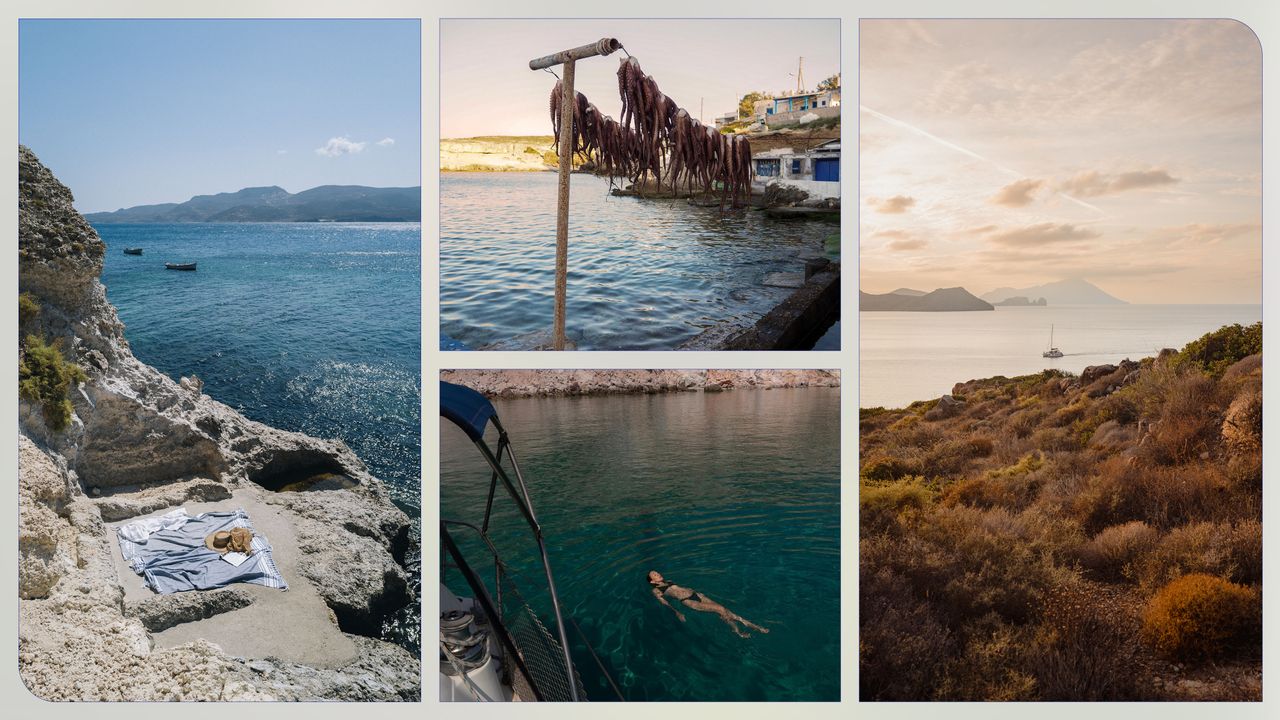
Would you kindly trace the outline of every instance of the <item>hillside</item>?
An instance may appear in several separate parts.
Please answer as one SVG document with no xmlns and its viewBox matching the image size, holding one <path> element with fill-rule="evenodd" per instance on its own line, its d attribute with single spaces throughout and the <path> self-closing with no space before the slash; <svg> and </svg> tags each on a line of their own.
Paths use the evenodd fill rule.
<svg viewBox="0 0 1280 720">
<path fill-rule="evenodd" d="M 1261 695 L 1262 463 L 1261 325 L 1224 327 L 1177 352 L 1165 349 L 1158 357 L 1087 368 L 1079 376 L 1053 371 L 1023 377 L 974 380 L 957 384 L 950 395 L 897 410 L 863 409 L 860 418 L 860 692 L 862 700 L 1259 700 Z"/>
<path fill-rule="evenodd" d="M 441 140 L 440 169 L 444 172 L 536 172 L 554 170 L 559 166 L 551 135 L 541 136 L 490 136 Z"/>
<path fill-rule="evenodd" d="M 1018 296 L 1029 298 L 1044 298 L 1050 305 L 1111 305 L 1128 304 L 1123 300 L 1112 296 L 1088 281 L 1078 278 L 1063 280 L 1031 287 L 1019 289 L 1004 287 L 985 293 L 981 297 L 988 302 L 999 303 L 1010 298 Z"/>
<path fill-rule="evenodd" d="M 196 196 L 185 202 L 138 206 L 111 212 L 93 213 L 84 216 L 93 224 L 122 223 L 256 222 L 418 222 L 421 215 L 421 191 L 419 187 L 391 188 L 327 185 L 292 194 L 277 186 L 246 188 L 236 192 Z"/>
<path fill-rule="evenodd" d="M 903 293 L 899 291 L 883 294 L 859 293 L 860 311 L 942 312 L 965 311 L 988 311 L 994 309 L 992 305 L 976 297 L 961 287 L 935 289 L 931 292 L 916 295 Z"/>
</svg>

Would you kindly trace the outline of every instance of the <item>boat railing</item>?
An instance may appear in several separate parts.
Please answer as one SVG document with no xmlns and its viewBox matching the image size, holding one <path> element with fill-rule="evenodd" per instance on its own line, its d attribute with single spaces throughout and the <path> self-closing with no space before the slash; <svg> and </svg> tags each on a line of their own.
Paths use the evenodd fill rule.
<svg viewBox="0 0 1280 720">
<path fill-rule="evenodd" d="M 508 680 L 517 693 L 543 701 L 565 701 L 586 700 L 586 695 L 580 676 L 572 663 L 564 664 L 565 648 L 551 633 L 518 589 L 513 577 L 486 533 L 470 523 L 441 519 L 442 546 L 469 586 L 512 662 L 503 666 L 511 671 Z M 494 589 L 497 594 L 496 602 L 476 571 L 466 560 L 449 530 L 449 525 L 471 531 L 485 544 L 494 565 Z"/>
</svg>

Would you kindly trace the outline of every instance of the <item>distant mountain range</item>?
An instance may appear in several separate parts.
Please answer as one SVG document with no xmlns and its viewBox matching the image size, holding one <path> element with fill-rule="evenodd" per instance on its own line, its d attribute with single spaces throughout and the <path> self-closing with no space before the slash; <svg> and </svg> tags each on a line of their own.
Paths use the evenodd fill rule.
<svg viewBox="0 0 1280 720">
<path fill-rule="evenodd" d="M 85 214 L 86 220 L 94 224 L 121 223 L 269 222 L 418 222 L 421 217 L 421 191 L 420 187 L 378 188 L 361 186 L 325 185 L 293 194 L 277 186 L 245 188 L 236 192 L 196 196 L 185 202 L 138 206 L 115 211 Z"/>
<path fill-rule="evenodd" d="M 992 303 L 1000 303 L 1010 298 L 1018 296 L 1029 298 L 1043 298 L 1051 305 L 1114 305 L 1127 303 L 1107 293 L 1084 279 L 1074 278 L 1032 287 L 1018 289 L 1005 287 L 996 289 L 982 295 L 982 299 Z"/>
<path fill-rule="evenodd" d="M 960 311 L 994 311 L 993 305 L 973 295 L 962 287 L 936 289 L 927 293 L 906 288 L 901 288 L 890 293 L 880 294 L 859 293 L 859 310 L 864 311 L 937 312 Z"/>
</svg>

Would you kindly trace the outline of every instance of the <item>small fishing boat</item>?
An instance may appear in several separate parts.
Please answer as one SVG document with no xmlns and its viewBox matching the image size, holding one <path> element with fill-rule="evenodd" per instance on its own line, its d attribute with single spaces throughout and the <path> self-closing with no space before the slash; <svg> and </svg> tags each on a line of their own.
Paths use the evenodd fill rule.
<svg viewBox="0 0 1280 720">
<path fill-rule="evenodd" d="M 143 255 L 143 248 L 123 248 L 123 254 L 130 255 Z"/>
<path fill-rule="evenodd" d="M 442 551 L 439 641 L 439 698 L 444 701 L 586 701 L 586 694 L 570 653 L 569 626 L 578 631 L 578 646 L 586 646 L 607 678 L 607 673 L 575 622 L 562 609 L 549 563 L 543 530 L 538 522 L 523 474 L 512 452 L 510 440 L 488 398 L 469 388 L 441 381 L 440 414 L 467 434 L 483 456 L 490 485 L 479 523 L 441 518 L 439 527 Z M 515 520 L 526 523 L 535 547 L 531 555 L 540 559 L 542 579 L 522 578 L 529 588 L 540 589 L 541 607 L 550 608 L 555 624 L 542 622 L 516 586 L 517 571 L 506 563 L 489 536 L 496 526 L 512 515 L 494 511 L 501 487 L 516 506 Z M 485 441 L 485 431 L 490 425 L 497 432 L 496 448 Z M 608 679 L 620 701 L 623 697 L 612 679 Z"/>
<path fill-rule="evenodd" d="M 197 263 L 194 262 L 190 263 L 165 263 L 165 268 L 170 270 L 191 271 L 195 271 L 197 268 Z"/>
<path fill-rule="evenodd" d="M 1053 334 L 1054 328 L 1051 324 L 1051 334 L 1048 349 L 1042 353 L 1042 357 L 1047 358 L 1060 358 L 1064 356 L 1064 353 L 1058 348 L 1053 345 Z"/>
</svg>

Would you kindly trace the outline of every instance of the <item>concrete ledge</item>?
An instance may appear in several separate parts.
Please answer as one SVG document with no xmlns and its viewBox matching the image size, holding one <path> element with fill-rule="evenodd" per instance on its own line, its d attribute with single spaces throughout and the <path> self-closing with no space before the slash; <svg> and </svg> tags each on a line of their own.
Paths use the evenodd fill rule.
<svg viewBox="0 0 1280 720">
<path fill-rule="evenodd" d="M 790 296 L 762 318 L 751 328 L 728 339 L 721 349 L 728 350 L 786 350 L 809 349 L 839 317 L 840 305 L 840 263 L 833 263 L 826 269 L 815 274 Z"/>
</svg>

